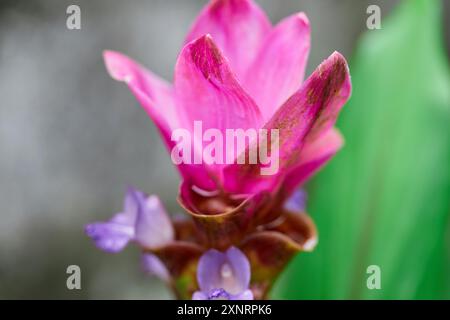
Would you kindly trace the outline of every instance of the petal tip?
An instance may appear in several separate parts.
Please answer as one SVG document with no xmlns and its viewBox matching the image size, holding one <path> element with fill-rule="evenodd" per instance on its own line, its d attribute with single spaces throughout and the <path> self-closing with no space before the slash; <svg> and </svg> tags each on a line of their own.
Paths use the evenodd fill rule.
<svg viewBox="0 0 450 320">
<path fill-rule="evenodd" d="M 303 245 L 303 251 L 310 252 L 314 250 L 317 245 L 318 241 L 317 237 L 313 237 L 313 238 L 307 240 Z"/>
<path fill-rule="evenodd" d="M 219 50 L 213 39 L 212 35 L 209 33 L 207 33 L 194 40 L 190 43 L 190 49 L 193 50 L 197 51 L 200 49 L 204 49 L 206 48 L 210 50 L 212 49 L 215 50 Z"/>
<path fill-rule="evenodd" d="M 110 50 L 103 50 L 103 57 L 106 68 L 110 76 L 114 79 L 118 81 L 122 81 L 128 83 L 131 81 L 131 75 L 129 72 L 129 67 L 127 66 L 130 62 L 128 57 L 118 52 Z"/>
<path fill-rule="evenodd" d="M 345 66 L 345 69 L 348 74 L 349 72 L 349 70 L 348 63 L 345 57 L 338 51 L 334 51 L 327 60 L 333 61 L 331 62 L 334 64 L 341 64 Z"/>
<path fill-rule="evenodd" d="M 333 132 L 335 139 L 336 149 L 338 150 L 342 148 L 345 144 L 345 139 L 342 133 L 336 128 L 334 128 Z"/>
<path fill-rule="evenodd" d="M 95 224 L 91 223 L 84 226 L 84 232 L 88 237 L 92 237 L 94 235 L 95 229 L 94 225 Z"/>
<path fill-rule="evenodd" d="M 148 208 L 152 210 L 156 210 L 162 208 L 163 208 L 163 206 L 158 196 L 154 195 L 151 195 L 146 199 Z"/>
<path fill-rule="evenodd" d="M 311 28 L 310 27 L 310 22 L 307 16 L 304 12 L 300 12 L 295 15 L 295 16 L 297 19 L 297 21 L 299 21 L 303 27 Z"/>
</svg>

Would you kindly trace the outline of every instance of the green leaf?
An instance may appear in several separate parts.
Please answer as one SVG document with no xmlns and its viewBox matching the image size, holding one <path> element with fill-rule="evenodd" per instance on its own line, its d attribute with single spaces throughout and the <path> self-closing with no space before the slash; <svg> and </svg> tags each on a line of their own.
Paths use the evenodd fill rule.
<svg viewBox="0 0 450 320">
<path fill-rule="evenodd" d="M 350 65 L 353 85 L 353 97 L 344 109 L 338 124 L 346 140 L 346 146 L 308 186 L 309 194 L 308 211 L 316 222 L 319 233 L 319 244 L 314 253 L 300 255 L 292 262 L 274 290 L 274 297 L 293 299 L 344 299 L 349 298 L 364 299 L 377 298 L 386 299 L 449 298 L 449 270 L 446 256 L 450 251 L 445 245 L 445 231 L 448 226 L 450 190 L 449 172 L 450 162 L 450 84 L 449 71 L 442 43 L 441 2 L 437 0 L 407 0 L 402 3 L 395 13 L 383 22 L 383 29 L 370 31 L 365 34 Z M 381 290 L 368 290 L 366 283 L 368 276 L 366 270 L 369 265 L 378 265 L 381 269 Z"/>
</svg>

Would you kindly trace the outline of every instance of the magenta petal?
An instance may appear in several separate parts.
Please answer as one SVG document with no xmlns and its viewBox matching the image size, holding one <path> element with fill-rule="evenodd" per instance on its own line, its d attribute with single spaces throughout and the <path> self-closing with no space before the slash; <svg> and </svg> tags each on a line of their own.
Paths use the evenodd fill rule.
<svg viewBox="0 0 450 320">
<path fill-rule="evenodd" d="M 298 13 L 283 20 L 268 34 L 261 48 L 251 66 L 247 72 L 244 81 L 244 87 L 255 100 L 263 115 L 264 119 L 268 120 L 281 105 L 301 86 L 304 76 L 310 48 L 310 27 L 308 19 L 304 13 Z"/>
<path fill-rule="evenodd" d="M 128 57 L 120 53 L 111 51 L 104 51 L 104 57 L 105 63 L 109 73 L 116 80 L 125 82 L 143 107 L 147 112 L 159 130 L 165 143 L 170 153 L 175 144 L 171 139 L 172 130 L 184 125 L 179 110 L 176 110 L 173 87 Z M 200 165 L 179 164 L 178 168 L 183 178 L 195 181 L 197 185 L 206 189 L 212 189 L 215 187 L 204 167 Z"/>
<path fill-rule="evenodd" d="M 203 130 L 211 128 L 218 129 L 224 133 L 226 128 L 237 129 L 258 128 L 261 124 L 261 115 L 257 106 L 248 94 L 243 90 L 230 69 L 226 60 L 216 46 L 211 36 L 206 35 L 185 46 L 180 55 L 177 62 L 175 76 L 175 86 L 177 94 L 177 102 L 184 111 L 189 124 L 193 127 L 195 121 L 202 121 Z"/>
<path fill-rule="evenodd" d="M 133 93 L 142 106 L 147 112 L 158 128 L 170 151 L 174 143 L 170 141 L 171 130 L 179 125 L 179 120 L 175 108 L 173 91 L 173 87 L 128 57 L 120 53 L 111 51 L 104 51 L 104 59 L 108 72 L 115 80 L 125 82 Z"/>
<path fill-rule="evenodd" d="M 259 49 L 263 40 L 271 28 L 271 24 L 263 11 L 252 0 L 213 0 L 206 6 L 197 18 L 192 27 L 186 39 L 186 44 L 204 35 L 209 34 L 214 38 L 218 46 L 228 59 L 233 71 L 238 75 L 239 79 L 243 79 L 246 71 Z"/>
<path fill-rule="evenodd" d="M 301 153 L 300 161 L 288 175 L 283 183 L 283 189 L 286 194 L 290 194 L 297 186 L 301 185 L 305 182 L 322 167 L 337 153 L 344 143 L 341 135 L 338 130 L 332 128 L 313 142 L 305 145 Z"/>
<path fill-rule="evenodd" d="M 315 140 L 334 125 L 340 110 L 350 97 L 351 85 L 348 67 L 344 57 L 340 54 L 335 52 L 317 68 L 297 92 L 285 102 L 264 127 L 269 130 L 279 129 L 279 170 L 276 175 L 264 176 L 260 174 L 261 164 L 247 165 L 231 165 L 224 169 L 224 173 L 227 191 L 252 194 L 265 190 L 273 190 L 283 179 L 302 159 L 302 150 L 305 144 Z"/>
<path fill-rule="evenodd" d="M 194 126 L 201 126 L 200 132 L 204 132 L 209 129 L 215 130 L 225 138 L 227 129 L 240 129 L 257 128 L 261 126 L 262 120 L 258 107 L 240 86 L 230 69 L 226 60 L 208 34 L 185 46 L 180 55 L 176 66 L 175 85 L 177 96 L 177 104 L 180 108 L 180 113 L 184 111 L 185 123 L 189 123 L 188 130 L 194 131 Z M 213 176 L 213 180 L 220 181 L 222 164 L 226 162 L 225 157 L 232 153 L 237 155 L 243 148 L 236 150 L 227 150 L 218 155 L 219 160 L 208 164 L 206 169 L 209 177 Z M 209 182 L 196 174 L 192 179 L 195 185 L 205 190 L 214 191 Z M 204 147 L 210 143 L 200 141 Z M 205 163 L 204 157 L 200 154 L 203 163 Z M 200 149 L 194 147 L 194 151 Z"/>
<path fill-rule="evenodd" d="M 151 249 L 159 248 L 169 243 L 174 240 L 174 229 L 167 213 L 160 201 L 158 197 L 153 195 L 146 198 L 137 192 L 135 195 L 138 208 L 135 226 L 135 241 L 144 248 Z"/>
</svg>

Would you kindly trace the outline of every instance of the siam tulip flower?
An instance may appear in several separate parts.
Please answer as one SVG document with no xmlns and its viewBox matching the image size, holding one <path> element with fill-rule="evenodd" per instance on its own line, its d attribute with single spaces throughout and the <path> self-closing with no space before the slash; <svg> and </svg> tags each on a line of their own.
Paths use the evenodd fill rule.
<svg viewBox="0 0 450 320">
<path fill-rule="evenodd" d="M 194 280 L 194 287 L 180 289 L 189 268 L 191 277 L 201 255 L 208 248 L 225 251 L 231 247 L 238 247 L 250 261 L 251 271 L 250 288 L 255 298 L 264 298 L 277 276 L 295 253 L 312 250 L 317 242 L 316 226 L 304 211 L 304 196 L 295 192 L 341 148 L 344 140 L 334 126 L 339 112 L 350 96 L 351 86 L 349 71 L 345 58 L 337 52 L 333 53 L 304 81 L 304 77 L 310 46 L 310 25 L 305 13 L 297 13 L 272 26 L 264 12 L 251 0 L 212 0 L 198 16 L 187 36 L 175 67 L 174 84 L 169 84 L 133 60 L 118 52 L 106 51 L 104 57 L 107 69 L 114 79 L 125 82 L 157 127 L 169 152 L 173 151 L 177 143 L 171 139 L 175 129 L 183 128 L 194 134 L 194 144 L 205 144 L 194 133 L 195 122 L 201 122 L 204 129 L 216 129 L 225 136 L 228 129 L 254 129 L 279 130 L 279 141 L 267 140 L 271 153 L 277 151 L 279 155 L 279 170 L 270 176 L 260 174 L 267 164 L 246 162 L 227 164 L 200 162 L 182 162 L 176 165 L 182 179 L 179 191 L 179 203 L 192 218 L 177 230 L 164 232 L 162 238 L 156 225 L 167 225 L 167 220 L 157 215 L 145 215 L 146 219 L 136 219 L 137 215 L 117 215 L 107 223 L 90 225 L 87 232 L 101 249 L 118 252 L 131 240 L 143 247 L 145 252 L 153 254 L 166 265 L 178 291 L 183 291 L 183 297 L 201 287 L 197 295 L 209 296 L 206 287 Z M 188 267 L 178 268 L 180 249 L 176 254 L 166 248 L 174 241 L 180 242 L 196 249 L 184 254 L 195 256 Z M 257 148 L 256 141 L 250 140 L 243 146 L 225 150 L 236 159 Z M 194 148 L 191 158 L 202 159 L 201 148 Z M 140 234 L 145 232 L 155 232 L 158 236 Z M 152 227 L 139 225 L 151 221 Z M 161 253 L 160 246 L 166 249 Z"/>
<path fill-rule="evenodd" d="M 246 256 L 238 249 L 234 247 L 230 247 L 225 253 L 220 252 L 214 249 L 209 250 L 200 257 L 197 269 L 197 275 L 199 286 L 201 291 L 196 291 L 193 296 L 193 300 L 253 300 L 253 292 L 249 289 L 250 279 L 250 265 Z"/>
</svg>

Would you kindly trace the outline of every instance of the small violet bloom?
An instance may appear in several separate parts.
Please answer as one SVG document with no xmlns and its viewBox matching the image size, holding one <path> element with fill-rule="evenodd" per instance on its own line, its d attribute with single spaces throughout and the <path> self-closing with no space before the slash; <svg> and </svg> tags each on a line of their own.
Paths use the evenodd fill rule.
<svg viewBox="0 0 450 320">
<path fill-rule="evenodd" d="M 99 249 L 109 253 L 116 253 L 122 250 L 131 241 L 135 242 L 144 249 L 150 250 L 162 247 L 174 240 L 174 229 L 168 215 L 157 196 L 153 195 L 147 196 L 142 192 L 129 187 L 124 200 L 123 211 L 114 215 L 108 222 L 97 222 L 89 224 L 85 227 L 85 232 L 94 242 Z M 144 253 L 142 256 L 142 265 L 145 272 L 154 275 L 167 282 L 171 281 L 168 270 L 159 258 L 151 253 Z"/>
<path fill-rule="evenodd" d="M 250 263 L 244 254 L 238 249 L 234 247 L 230 247 L 225 253 L 220 252 L 214 249 L 209 250 L 200 258 L 197 270 L 197 279 L 201 290 L 194 293 L 192 299 L 195 300 L 252 300 L 253 296 L 252 292 L 249 288 L 250 280 Z"/>
<path fill-rule="evenodd" d="M 299 189 L 295 191 L 285 203 L 284 206 L 285 209 L 292 212 L 304 212 L 305 208 L 305 205 L 307 197 L 306 193 L 303 189 Z"/>
<path fill-rule="evenodd" d="M 167 214 L 158 197 L 154 195 L 146 197 L 143 192 L 130 188 L 125 195 L 123 211 L 114 215 L 108 222 L 97 222 L 89 224 L 85 227 L 86 234 L 91 237 L 98 248 L 109 253 L 115 253 L 120 251 L 127 245 L 129 241 L 134 241 L 144 248 L 158 248 L 172 241 L 174 237 L 174 232 L 172 224 Z"/>
</svg>

